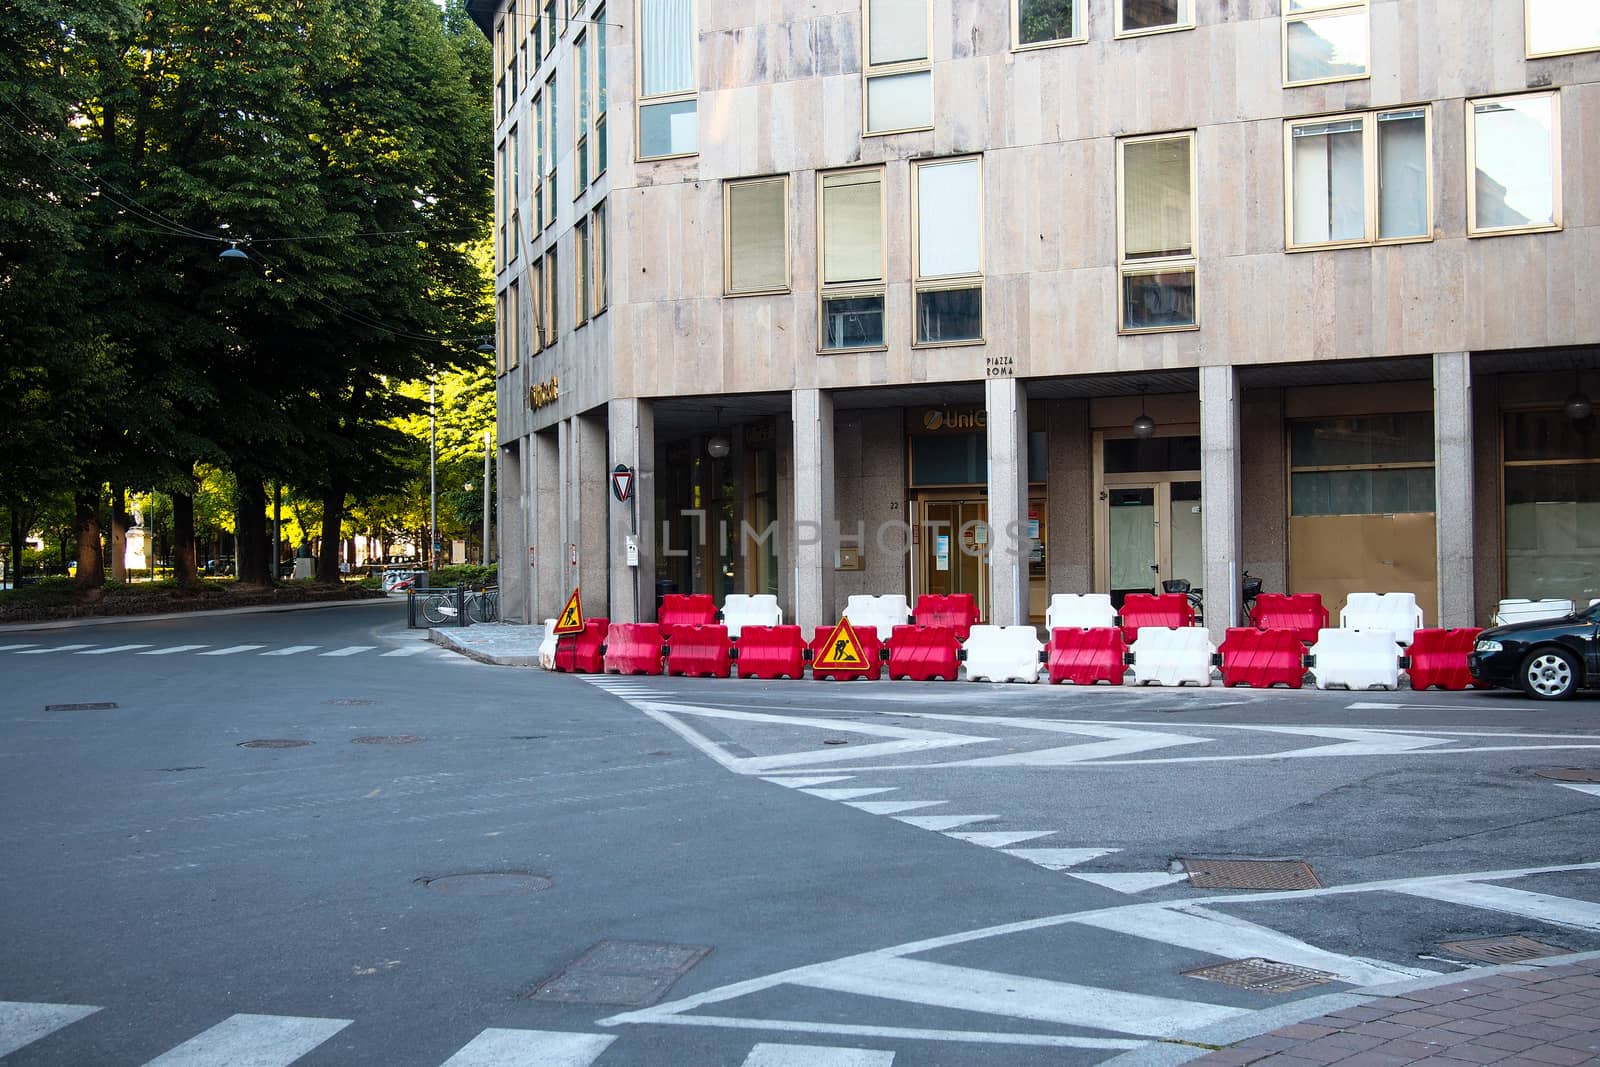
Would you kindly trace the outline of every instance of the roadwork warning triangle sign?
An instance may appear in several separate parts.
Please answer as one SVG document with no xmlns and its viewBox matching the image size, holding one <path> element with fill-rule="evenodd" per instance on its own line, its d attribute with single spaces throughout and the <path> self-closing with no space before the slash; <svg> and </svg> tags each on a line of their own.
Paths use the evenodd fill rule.
<svg viewBox="0 0 1600 1067">
<path fill-rule="evenodd" d="M 812 665 L 817 668 L 830 669 L 860 669 L 869 666 L 868 658 L 861 642 L 847 617 L 842 617 Z"/>
<path fill-rule="evenodd" d="M 581 608 L 579 588 L 575 586 L 574 590 L 558 618 L 552 632 L 556 635 L 566 635 L 582 633 L 585 629 L 585 620 Z"/>
</svg>

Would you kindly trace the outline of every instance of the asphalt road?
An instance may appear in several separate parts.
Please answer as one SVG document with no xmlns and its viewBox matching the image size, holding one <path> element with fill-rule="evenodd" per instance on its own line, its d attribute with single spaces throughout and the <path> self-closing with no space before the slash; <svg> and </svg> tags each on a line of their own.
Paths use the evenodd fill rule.
<svg viewBox="0 0 1600 1067">
<path fill-rule="evenodd" d="M 383 605 L 0 634 L 0 1060 L 9 1065 L 234 1064 L 605 1067 L 942 1067 L 1172 1060 L 1207 1028 L 1261 1025 L 1298 999 L 1411 976 L 1455 973 L 1470 962 L 1445 943 L 1515 933 L 1570 952 L 1600 949 L 1600 787 L 1538 777 L 1538 768 L 1600 768 L 1600 697 L 1540 706 L 1510 695 L 1072 689 L 1017 686 L 577 678 L 481 665 L 435 649 L 404 630 L 403 605 Z M 1198 888 L 1184 877 L 1183 858 L 1304 860 L 1323 888 L 1275 892 Z M 1320 971 L 1319 984 L 1284 994 L 1252 991 L 1180 973 L 1250 956 Z M 256 740 L 311 742 L 293 747 L 242 747 Z"/>
</svg>

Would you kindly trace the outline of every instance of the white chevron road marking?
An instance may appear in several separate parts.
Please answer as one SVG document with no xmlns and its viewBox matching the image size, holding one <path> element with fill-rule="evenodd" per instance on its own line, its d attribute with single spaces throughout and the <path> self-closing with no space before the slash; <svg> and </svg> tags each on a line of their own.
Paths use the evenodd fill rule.
<svg viewBox="0 0 1600 1067">
<path fill-rule="evenodd" d="M 0 1001 L 0 1057 L 4 1057 L 101 1009 L 94 1006 Z"/>
<path fill-rule="evenodd" d="M 492 1028 L 485 1030 L 443 1063 L 440 1067 L 590 1067 L 616 1038 L 612 1036 L 586 1033 Z"/>
<path fill-rule="evenodd" d="M 1005 853 L 1020 858 L 1050 870 L 1063 870 L 1099 857 L 1121 851 L 1115 848 L 1058 848 L 1036 849 L 1014 849 L 1006 848 Z"/>
<path fill-rule="evenodd" d="M 270 1015 L 236 1014 L 149 1062 L 145 1067 L 286 1067 L 302 1057 L 349 1025 L 351 1020 Z"/>
</svg>

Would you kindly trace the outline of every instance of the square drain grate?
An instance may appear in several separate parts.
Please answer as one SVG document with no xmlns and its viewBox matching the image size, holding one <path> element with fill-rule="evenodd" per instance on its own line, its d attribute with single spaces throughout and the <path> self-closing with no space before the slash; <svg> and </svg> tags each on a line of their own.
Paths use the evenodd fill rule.
<svg viewBox="0 0 1600 1067">
<path fill-rule="evenodd" d="M 1331 973 L 1259 958 L 1247 958 L 1180 972 L 1182 976 L 1216 982 L 1240 989 L 1271 994 L 1284 994 L 1334 981 L 1337 976 Z"/>
<path fill-rule="evenodd" d="M 1527 960 L 1567 954 L 1570 950 L 1541 942 L 1519 935 L 1473 939 L 1441 943 L 1439 947 L 1445 952 L 1470 959 L 1496 964 L 1516 963 Z"/>
<path fill-rule="evenodd" d="M 1296 890 L 1322 888 L 1311 866 L 1301 861 L 1230 860 L 1192 858 L 1181 858 L 1181 862 L 1187 872 L 1190 885 L 1199 888 L 1277 890 Z"/>
<path fill-rule="evenodd" d="M 569 1003 L 630 1007 L 646 1007 L 659 1001 L 677 980 L 710 952 L 712 947 L 649 942 L 609 941 L 598 942 L 562 971 L 538 985 L 529 996 L 535 1000 Z"/>
</svg>

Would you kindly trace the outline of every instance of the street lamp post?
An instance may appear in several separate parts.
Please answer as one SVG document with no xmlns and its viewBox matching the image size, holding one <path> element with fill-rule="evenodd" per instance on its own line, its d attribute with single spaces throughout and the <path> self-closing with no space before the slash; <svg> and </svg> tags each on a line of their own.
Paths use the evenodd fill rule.
<svg viewBox="0 0 1600 1067">
<path fill-rule="evenodd" d="M 492 436 L 491 431 L 486 429 L 484 433 L 483 503 L 482 544 L 481 563 L 484 567 L 490 564 L 491 507 L 491 468 Z"/>
<path fill-rule="evenodd" d="M 435 378 L 430 374 L 429 394 L 430 446 L 429 450 L 430 494 L 430 513 L 428 555 L 430 571 L 437 570 L 438 562 L 436 557 L 438 549 L 436 451 Z"/>
</svg>

